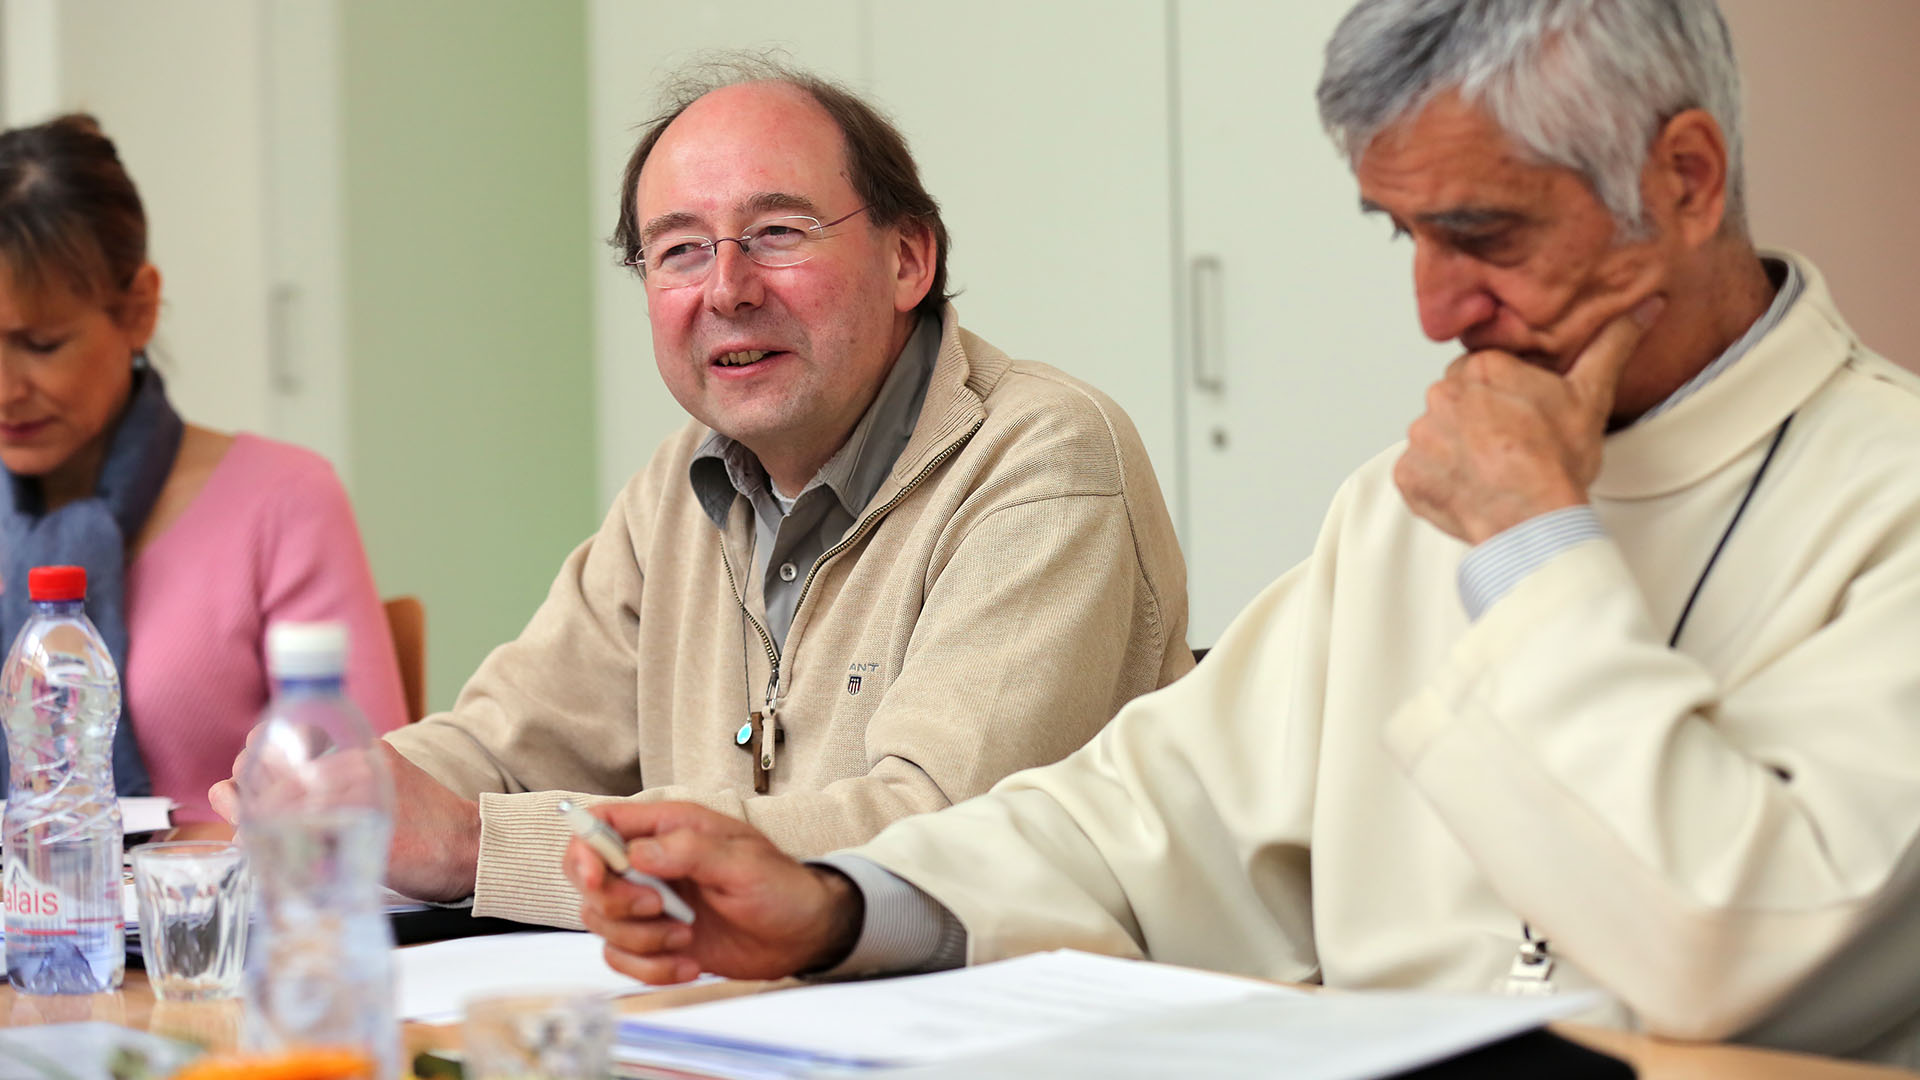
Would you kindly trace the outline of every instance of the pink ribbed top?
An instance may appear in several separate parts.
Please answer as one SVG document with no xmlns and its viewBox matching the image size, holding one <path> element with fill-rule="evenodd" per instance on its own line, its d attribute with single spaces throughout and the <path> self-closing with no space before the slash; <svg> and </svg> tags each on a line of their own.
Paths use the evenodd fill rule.
<svg viewBox="0 0 1920 1080">
<path fill-rule="evenodd" d="M 270 695 L 264 656 L 265 627 L 272 621 L 342 620 L 347 624 L 351 645 L 347 692 L 380 733 L 407 721 L 393 642 L 346 494 L 327 461 L 309 450 L 240 433 L 186 510 L 140 553 L 127 572 L 128 658 L 123 680 L 142 754 L 156 793 L 176 800 L 175 823 L 217 820 L 207 801 L 207 788 L 230 775 L 232 762 Z"/>
</svg>

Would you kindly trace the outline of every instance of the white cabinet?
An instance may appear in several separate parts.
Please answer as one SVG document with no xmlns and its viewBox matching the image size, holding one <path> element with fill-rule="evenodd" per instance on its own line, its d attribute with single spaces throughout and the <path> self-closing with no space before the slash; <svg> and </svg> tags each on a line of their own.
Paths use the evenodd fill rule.
<svg viewBox="0 0 1920 1080">
<path fill-rule="evenodd" d="M 1410 248 L 1389 243 L 1390 225 L 1359 214 L 1357 186 L 1342 155 L 1321 132 L 1314 97 L 1325 43 L 1351 0 L 1196 0 L 1176 4 L 1180 259 L 1174 303 L 1179 314 L 1184 406 L 1183 543 L 1189 571 L 1192 643 L 1206 646 L 1259 590 L 1309 553 L 1330 498 L 1348 472 L 1403 436 L 1450 352 L 1420 336 L 1412 298 Z"/>
<path fill-rule="evenodd" d="M 952 8 L 920 4 L 874 5 L 871 90 L 902 124 L 954 238 L 949 280 L 964 324 L 1012 355 L 1046 362 L 1103 390 L 1132 416 L 1171 500 L 1177 474 L 1172 311 L 1168 298 L 1173 251 L 1165 5 L 1159 0 L 973 0 L 959 19 Z"/>
<path fill-rule="evenodd" d="M 966 326 L 1016 356 L 1044 361 L 1102 388 L 1132 416 L 1168 487 L 1176 478 L 1172 310 L 1167 299 L 1172 262 L 1164 4 L 1156 0 L 1062 0 L 1040 6 L 1015 0 L 974 0 L 959 18 L 951 7 L 842 1 L 804 5 L 756 2 L 715 6 L 597 0 L 589 9 L 596 223 L 611 233 L 621 172 L 662 76 L 702 50 L 778 46 L 792 63 L 841 80 L 877 101 L 903 129 L 953 236 L 949 283 Z M 642 288 L 604 252 L 595 255 L 602 491 L 608 498 L 684 418 L 654 373 Z"/>
<path fill-rule="evenodd" d="M 36 122 L 62 111 L 95 113 L 141 191 L 149 220 L 149 255 L 163 275 L 163 308 L 155 345 L 174 403 L 187 419 L 218 428 L 261 432 L 312 446 L 347 472 L 347 433 L 339 276 L 340 223 L 334 40 L 335 0 L 280 0 L 242 4 L 205 0 L 152 4 L 123 0 L 5 0 L 0 6 L 8 126 Z"/>
</svg>

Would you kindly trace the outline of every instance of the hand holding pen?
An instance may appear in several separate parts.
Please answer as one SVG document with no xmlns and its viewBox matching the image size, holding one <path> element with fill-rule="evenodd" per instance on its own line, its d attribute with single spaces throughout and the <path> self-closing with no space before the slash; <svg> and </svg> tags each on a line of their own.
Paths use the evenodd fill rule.
<svg viewBox="0 0 1920 1080">
<path fill-rule="evenodd" d="M 656 877 L 640 872 L 631 865 L 624 840 L 607 824 L 568 800 L 561 800 L 556 808 L 567 820 L 573 832 L 606 863 L 609 870 L 635 886 L 652 889 L 659 894 L 666 915 L 682 923 L 692 924 L 695 917 L 694 912 L 672 888 Z"/>
<path fill-rule="evenodd" d="M 569 879 L 581 890 L 581 923 L 606 940 L 606 960 L 614 969 L 653 984 L 683 982 L 706 972 L 742 979 L 767 979 L 831 968 L 850 953 L 859 936 L 865 904 L 852 881 L 831 867 L 797 861 L 748 823 L 688 802 L 621 800 L 597 806 L 590 817 L 604 821 L 623 842 L 634 866 L 666 880 L 698 913 L 698 923 L 681 923 L 665 916 L 646 895 L 613 882 L 599 855 L 582 841 L 563 863 Z"/>
</svg>

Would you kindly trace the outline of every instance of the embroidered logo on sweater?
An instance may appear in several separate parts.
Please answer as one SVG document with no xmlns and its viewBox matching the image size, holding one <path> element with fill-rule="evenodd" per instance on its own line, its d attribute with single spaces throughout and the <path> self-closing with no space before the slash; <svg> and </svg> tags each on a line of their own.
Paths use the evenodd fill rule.
<svg viewBox="0 0 1920 1080">
<path fill-rule="evenodd" d="M 862 689 L 864 678 L 878 673 L 880 668 L 879 663 L 865 662 L 855 662 L 849 664 L 849 673 L 847 681 L 847 691 L 850 696 L 858 695 Z"/>
</svg>

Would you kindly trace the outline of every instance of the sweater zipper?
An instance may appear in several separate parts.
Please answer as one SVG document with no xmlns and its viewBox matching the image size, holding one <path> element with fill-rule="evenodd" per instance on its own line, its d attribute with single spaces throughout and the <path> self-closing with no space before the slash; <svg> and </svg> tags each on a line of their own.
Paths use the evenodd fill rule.
<svg viewBox="0 0 1920 1080">
<path fill-rule="evenodd" d="M 890 500 L 863 519 L 854 531 L 815 560 L 796 599 L 794 611 L 798 614 L 822 565 L 866 535 L 871 526 L 911 494 L 936 469 L 968 442 L 985 422 L 981 417 L 962 435 L 950 443 Z M 722 553 L 730 584 L 746 617 L 759 634 L 770 662 L 770 673 L 766 695 L 761 748 L 761 768 L 770 773 L 774 767 L 776 738 L 775 733 L 776 702 L 781 692 L 782 656 L 762 624 L 750 614 L 730 563 Z"/>
<path fill-rule="evenodd" d="M 775 706 L 780 668 L 780 654 L 762 623 L 752 615 L 744 600 L 744 595 L 723 548 L 722 560 L 731 587 L 746 619 L 754 628 L 761 640 L 770 664 L 770 672 L 762 723 L 761 768 L 770 772 L 773 766 L 775 737 Z"/>
</svg>

